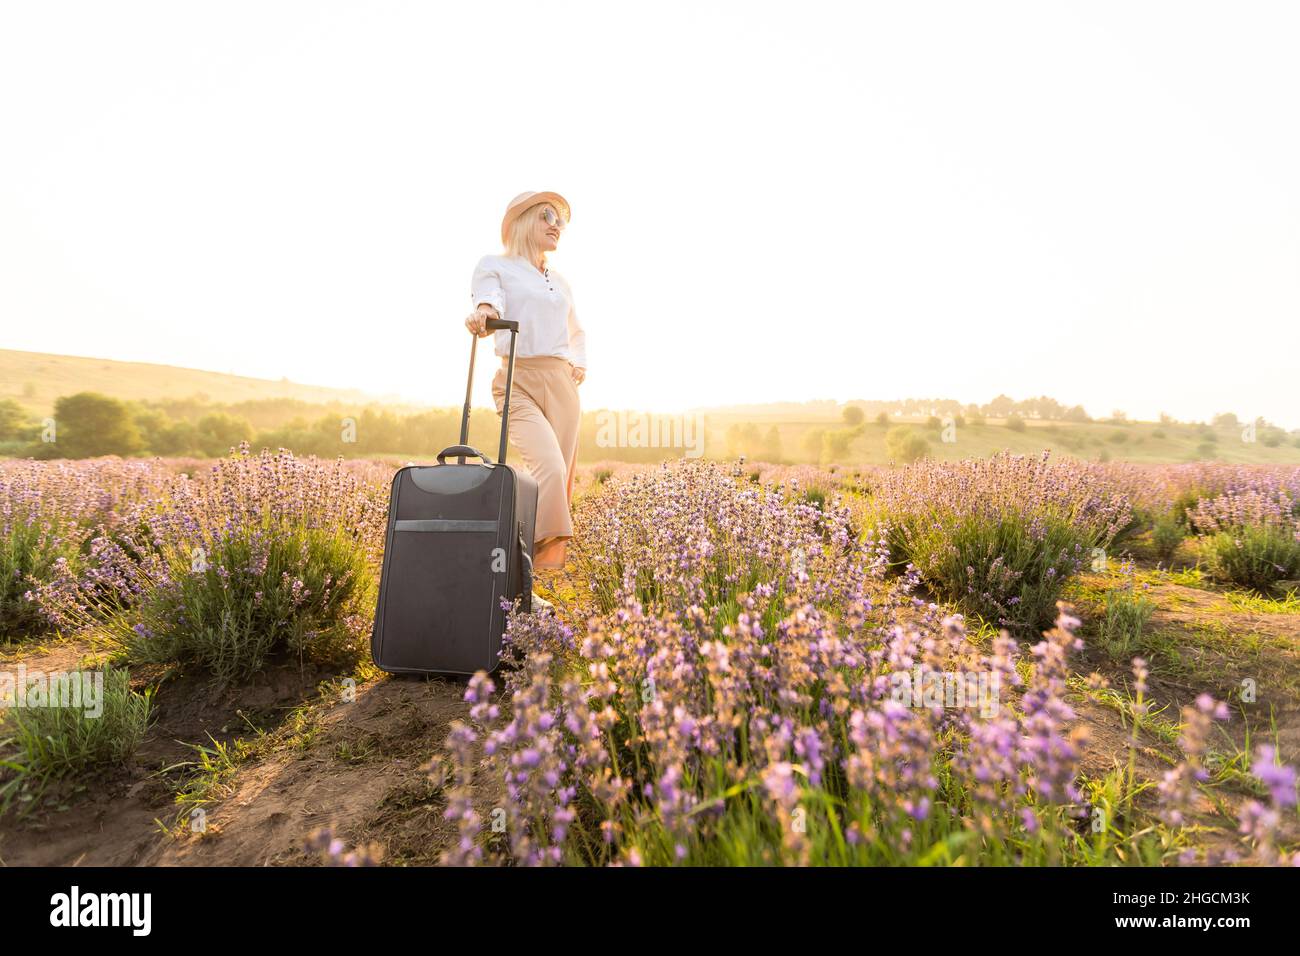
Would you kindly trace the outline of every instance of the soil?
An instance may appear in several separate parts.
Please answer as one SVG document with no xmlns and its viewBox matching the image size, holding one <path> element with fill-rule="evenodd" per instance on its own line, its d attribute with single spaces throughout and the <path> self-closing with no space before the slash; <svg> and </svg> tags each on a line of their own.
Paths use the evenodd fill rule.
<svg viewBox="0 0 1300 956">
<path fill-rule="evenodd" d="M 379 676 L 356 687 L 352 701 L 336 686 L 321 696 L 316 688 L 335 674 L 285 663 L 267 670 L 248 686 L 218 692 L 200 678 L 163 675 L 156 696 L 156 718 L 130 766 L 97 779 L 92 787 L 48 791 L 32 805 L 0 818 L 0 865 L 252 865 L 318 862 L 303 846 L 311 832 L 327 827 L 349 847 L 376 843 L 386 863 L 435 863 L 456 832 L 442 816 L 446 802 L 423 768 L 441 744 L 451 720 L 467 717 L 463 682 Z M 238 738 L 255 741 L 253 755 L 239 762 L 208 803 L 205 833 L 191 832 L 189 807 L 177 804 L 176 792 L 194 772 L 195 746 L 230 745 Z M 10 648 L 0 664 L 52 671 L 71 669 L 93 648 L 84 643 L 67 642 L 23 652 Z M 160 676 L 133 673 L 133 683 L 148 683 Z M 297 708 L 310 701 L 305 717 Z"/>
</svg>

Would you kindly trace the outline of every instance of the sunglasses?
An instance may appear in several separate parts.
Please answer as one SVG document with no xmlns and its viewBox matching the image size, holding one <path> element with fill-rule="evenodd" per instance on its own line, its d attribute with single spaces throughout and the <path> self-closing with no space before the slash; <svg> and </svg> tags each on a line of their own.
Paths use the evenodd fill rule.
<svg viewBox="0 0 1300 956">
<path fill-rule="evenodd" d="M 557 227 L 562 231 L 567 227 L 567 220 L 558 214 L 554 209 L 549 206 L 544 206 L 541 212 L 541 216 L 550 227 Z"/>
</svg>

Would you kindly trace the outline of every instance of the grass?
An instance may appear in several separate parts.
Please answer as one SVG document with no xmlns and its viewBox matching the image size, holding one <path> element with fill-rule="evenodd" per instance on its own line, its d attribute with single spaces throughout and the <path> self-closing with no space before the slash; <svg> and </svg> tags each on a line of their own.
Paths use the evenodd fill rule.
<svg viewBox="0 0 1300 956">
<path fill-rule="evenodd" d="M 1223 602 L 1229 610 L 1262 614 L 1300 614 L 1300 591 L 1290 590 L 1284 597 L 1278 598 L 1265 597 L 1252 592 L 1229 591 L 1223 595 Z"/>
<path fill-rule="evenodd" d="M 0 728 L 0 750 L 6 754 L 0 765 L 8 778 L 0 786 L 0 814 L 9 809 L 15 799 L 34 798 L 51 782 L 125 764 L 136 751 L 150 723 L 152 690 L 132 691 L 128 671 L 110 668 L 102 670 L 102 696 L 98 706 L 65 706 L 66 701 L 44 706 L 17 706 L 9 709 Z"/>
<path fill-rule="evenodd" d="M 1114 588 L 1106 594 L 1105 612 L 1099 624 L 1099 640 L 1101 645 L 1112 658 L 1119 659 L 1131 657 L 1156 609 L 1154 602 L 1132 588 Z"/>
<path fill-rule="evenodd" d="M 1186 569 L 1148 572 L 1154 580 L 1158 580 L 1185 587 L 1190 587 L 1205 590 L 1215 590 L 1215 587 L 1199 566 Z"/>
<path fill-rule="evenodd" d="M 187 772 L 185 782 L 176 792 L 175 801 L 179 808 L 170 826 L 155 819 L 161 830 L 177 837 L 186 824 L 193 823 L 197 811 L 205 811 L 208 806 L 229 795 L 233 789 L 233 779 L 241 763 L 249 756 L 257 751 L 261 732 L 252 742 L 240 738 L 228 743 L 218 741 L 209 735 L 210 746 L 201 744 L 190 744 L 195 752 L 195 759 L 174 764 L 158 772 L 161 776 L 180 770 Z"/>
</svg>

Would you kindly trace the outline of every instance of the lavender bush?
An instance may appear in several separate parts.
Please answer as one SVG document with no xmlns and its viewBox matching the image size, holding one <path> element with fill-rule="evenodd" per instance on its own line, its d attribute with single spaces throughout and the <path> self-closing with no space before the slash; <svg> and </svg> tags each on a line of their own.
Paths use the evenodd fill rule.
<svg viewBox="0 0 1300 956">
<path fill-rule="evenodd" d="M 116 534 L 98 536 L 90 544 L 90 568 L 79 575 L 72 567 L 36 595 L 48 614 L 64 628 L 93 627 L 126 647 L 135 661 L 186 661 L 207 670 L 224 683 L 255 672 L 270 655 L 283 651 L 320 658 L 356 658 L 363 652 L 373 598 L 374 570 L 382 544 L 384 503 L 381 489 L 356 479 L 343 464 L 296 459 L 290 452 L 251 454 L 246 444 L 201 477 L 171 476 L 163 494 L 130 508 Z"/>
<path fill-rule="evenodd" d="M 76 514 L 66 509 L 67 498 L 58 491 L 65 486 L 67 472 L 36 462 L 11 463 L 0 470 L 0 638 L 6 640 L 47 630 L 50 622 L 39 606 L 28 597 L 30 591 L 64 573 L 78 574 L 82 563 L 82 546 L 90 531 L 78 525 Z"/>
<path fill-rule="evenodd" d="M 1293 505 L 1300 500 L 1300 468 L 1293 466 L 1238 465 L 1198 462 L 1152 470 L 1154 474 L 1162 477 L 1165 484 L 1165 495 L 1173 512 L 1190 525 L 1190 512 L 1195 510 L 1201 500 L 1244 491 L 1255 491 L 1271 498 L 1287 497 Z"/>
<path fill-rule="evenodd" d="M 1200 537 L 1201 550 L 1213 575 L 1222 580 L 1267 593 L 1276 582 L 1300 577 L 1300 524 L 1296 503 L 1288 488 L 1265 480 L 1212 498 L 1202 499 L 1190 514 L 1191 523 Z"/>
<path fill-rule="evenodd" d="M 912 565 L 936 593 L 1001 626 L 1032 631 L 1049 624 L 1065 581 L 1091 560 L 1093 549 L 1105 548 L 1130 519 L 1131 511 L 1127 498 L 1098 479 L 1091 467 L 1073 462 L 1050 462 L 1046 452 L 1040 458 L 998 454 L 988 459 L 968 459 L 956 462 L 924 462 L 882 476 L 874 500 L 876 520 L 883 526 L 894 567 Z"/>
<path fill-rule="evenodd" d="M 0 639 L 43 633 L 54 623 L 33 594 L 52 581 L 83 575 L 91 565 L 89 544 L 96 535 L 112 534 L 121 527 L 131 506 L 156 494 L 167 477 L 159 463 L 108 458 L 74 462 L 0 461 Z"/>
</svg>

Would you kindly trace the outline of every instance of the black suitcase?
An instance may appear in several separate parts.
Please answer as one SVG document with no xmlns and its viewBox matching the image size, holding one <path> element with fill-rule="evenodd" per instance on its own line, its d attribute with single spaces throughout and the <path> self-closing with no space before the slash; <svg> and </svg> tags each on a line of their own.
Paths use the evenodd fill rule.
<svg viewBox="0 0 1300 956">
<path fill-rule="evenodd" d="M 498 462 L 467 445 L 470 402 L 477 342 L 474 337 L 459 444 L 439 452 L 436 465 L 401 467 L 392 480 L 386 540 L 371 648 L 374 663 L 385 672 L 464 675 L 496 669 L 506 617 L 500 601 L 520 598 L 523 609 L 531 609 L 531 569 L 538 489 L 533 477 L 506 465 L 509 408 L 518 322 L 497 320 L 488 322 L 489 329 L 507 329 L 511 332 Z M 478 458 L 480 463 L 466 463 L 466 458 Z"/>
</svg>

